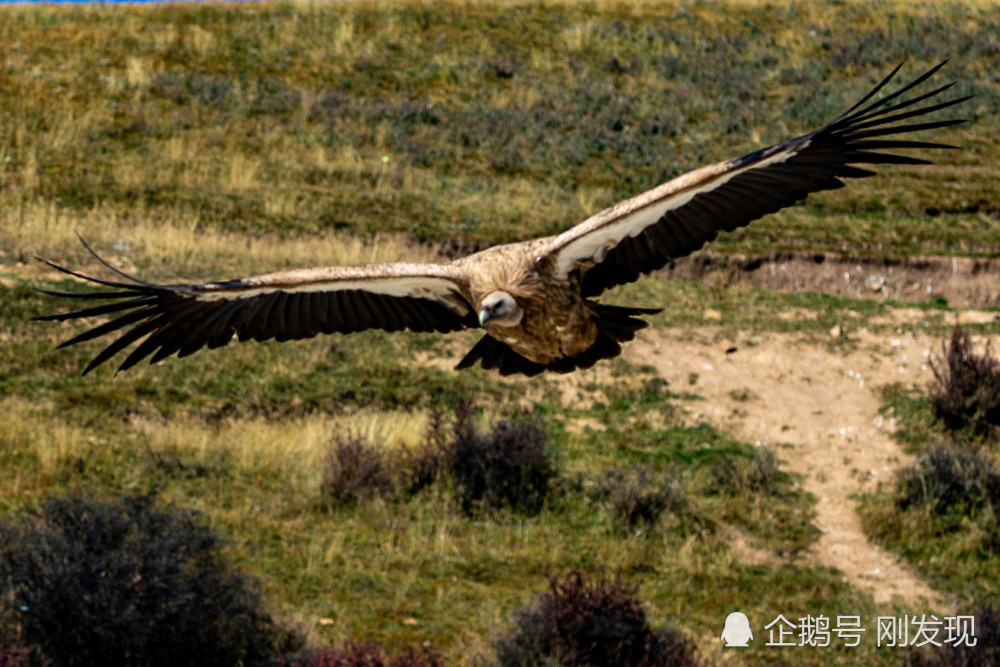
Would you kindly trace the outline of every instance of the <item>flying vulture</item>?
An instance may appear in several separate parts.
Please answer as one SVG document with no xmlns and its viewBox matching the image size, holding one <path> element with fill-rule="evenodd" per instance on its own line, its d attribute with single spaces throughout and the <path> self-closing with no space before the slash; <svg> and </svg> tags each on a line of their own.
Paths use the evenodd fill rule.
<svg viewBox="0 0 1000 667">
<path fill-rule="evenodd" d="M 84 374 L 137 342 L 118 368 L 123 371 L 148 357 L 151 364 L 174 354 L 180 357 L 237 340 L 288 340 L 371 329 L 449 332 L 473 327 L 485 328 L 485 334 L 456 366 L 460 369 L 478 364 L 504 375 L 572 371 L 621 354 L 621 344 L 648 324 L 639 317 L 659 310 L 602 304 L 594 300 L 607 289 L 632 281 L 698 249 L 724 231 L 732 231 L 757 218 L 803 200 L 809 193 L 843 187 L 843 179 L 873 176 L 858 164 L 930 164 L 925 160 L 883 150 L 952 148 L 943 144 L 893 137 L 962 123 L 956 119 L 910 121 L 969 99 L 937 99 L 952 83 L 903 98 L 943 66 L 943 62 L 897 90 L 874 100 L 899 71 L 900 65 L 854 106 L 824 127 L 784 143 L 694 170 L 601 212 L 558 235 L 492 247 L 446 264 L 387 263 L 291 270 L 235 280 L 158 286 L 122 273 L 94 255 L 121 280 L 96 279 L 48 262 L 54 269 L 115 290 L 48 294 L 101 303 L 38 318 L 59 321 L 110 315 L 108 320 L 61 344 L 61 348 L 109 334 L 117 336 L 84 370 Z"/>
</svg>

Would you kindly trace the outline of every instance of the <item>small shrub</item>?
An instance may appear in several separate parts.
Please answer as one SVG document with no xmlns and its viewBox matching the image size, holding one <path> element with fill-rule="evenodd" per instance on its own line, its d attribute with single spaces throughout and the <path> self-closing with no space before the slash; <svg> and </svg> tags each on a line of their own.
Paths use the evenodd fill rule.
<svg viewBox="0 0 1000 667">
<path fill-rule="evenodd" d="M 462 508 L 469 515 L 479 509 L 496 510 L 509 507 L 531 513 L 539 511 L 544 503 L 557 472 L 555 461 L 547 449 L 547 435 L 541 427 L 531 423 L 519 421 L 505 421 L 497 423 L 487 435 L 476 431 L 468 419 L 456 428 L 456 434 L 451 450 L 451 470 L 454 477 L 456 493 Z"/>
<path fill-rule="evenodd" d="M 598 483 L 594 495 L 600 501 L 605 503 L 614 522 L 629 531 L 652 527 L 658 524 L 664 511 L 673 514 L 686 523 L 692 523 L 702 528 L 704 521 L 694 509 L 685 492 L 683 484 L 673 473 L 660 480 L 655 480 L 653 467 L 646 466 L 627 472 L 617 469 L 609 470 Z"/>
<path fill-rule="evenodd" d="M 979 608 L 974 614 L 975 620 L 975 646 L 968 646 L 964 642 L 960 645 L 946 645 L 932 649 L 928 647 L 912 650 L 906 657 L 906 667 L 993 667 L 1000 664 L 1000 607 L 993 605 Z M 945 639 L 944 629 L 938 641 Z"/>
<path fill-rule="evenodd" d="M 759 399 L 759 396 L 749 388 L 744 387 L 739 389 L 734 389 L 729 392 L 730 399 L 740 402 L 747 402 Z"/>
<path fill-rule="evenodd" d="M 354 503 L 364 498 L 388 494 L 393 488 L 392 475 L 384 451 L 354 435 L 334 439 L 328 451 L 320 488 L 322 498 L 331 505 L 342 505 Z"/>
<path fill-rule="evenodd" d="M 499 667 L 531 667 L 557 664 L 567 667 L 603 667 L 609 665 L 625 667 L 682 667 L 698 664 L 694 646 L 675 630 L 655 630 L 650 627 L 641 601 L 635 596 L 635 588 L 627 586 L 617 579 L 592 581 L 587 575 L 574 570 L 561 580 L 552 580 L 550 592 L 543 594 L 534 602 L 515 612 L 513 631 L 494 642 Z"/>
<path fill-rule="evenodd" d="M 12 592 L 5 586 L 3 591 L 2 610 L 0 614 L 0 667 L 50 667 L 53 663 L 45 657 L 37 646 L 29 645 L 23 638 L 19 623 L 12 610 L 16 609 Z"/>
<path fill-rule="evenodd" d="M 37 649 L 33 649 L 20 643 L 15 636 L 9 639 L 0 639 L 0 667 L 47 667 L 50 663 L 39 655 Z"/>
<path fill-rule="evenodd" d="M 956 326 L 946 349 L 944 366 L 939 362 L 931 364 L 935 379 L 929 390 L 929 399 L 934 412 L 948 428 L 954 431 L 968 428 L 978 435 L 985 436 L 993 434 L 1000 425 L 1000 362 L 992 355 L 989 345 L 981 356 L 973 352 L 969 333 Z"/>
<path fill-rule="evenodd" d="M 494 76 L 501 79 L 510 79 L 518 72 L 518 64 L 512 58 L 496 58 L 494 59 L 489 59 L 484 62 L 484 66 L 485 70 Z"/>
<path fill-rule="evenodd" d="M 445 426 L 444 411 L 438 406 L 431 411 L 428 427 L 422 443 L 414 448 L 404 448 L 399 466 L 406 492 L 410 495 L 416 494 L 437 482 L 448 468 L 449 458 L 449 435 Z"/>
<path fill-rule="evenodd" d="M 764 494 L 781 495 L 781 483 L 787 477 L 780 469 L 779 461 L 773 447 L 757 447 L 752 450 L 750 456 L 728 456 L 720 458 L 713 462 L 709 469 L 716 490 L 727 493 L 742 494 Z"/>
<path fill-rule="evenodd" d="M 140 665 L 145 666 L 196 665 L 217 666 L 261 663 L 294 643 L 263 610 L 260 595 L 250 579 L 224 564 L 217 536 L 192 512 L 156 510 L 150 498 L 126 498 L 106 503 L 77 497 L 47 500 L 39 509 L 0 524 L 0 583 L 4 600 L 9 600 L 4 626 L 19 625 L 21 643 L 35 646 L 55 664 L 75 666 Z"/>
<path fill-rule="evenodd" d="M 957 527 L 962 518 L 971 518 L 988 506 L 992 508 L 995 515 L 1000 515 L 1000 475 L 987 455 L 959 448 L 952 445 L 939 444 L 932 447 L 912 464 L 900 470 L 897 474 L 894 498 L 897 507 L 904 511 L 916 506 L 925 507 L 950 530 Z"/>
<path fill-rule="evenodd" d="M 356 643 L 350 642 L 341 648 L 324 650 L 303 661 L 279 662 L 279 667 L 445 667 L 436 650 L 428 646 L 424 646 L 417 650 L 411 647 L 402 653 L 390 658 L 380 646 L 373 642 Z"/>
</svg>

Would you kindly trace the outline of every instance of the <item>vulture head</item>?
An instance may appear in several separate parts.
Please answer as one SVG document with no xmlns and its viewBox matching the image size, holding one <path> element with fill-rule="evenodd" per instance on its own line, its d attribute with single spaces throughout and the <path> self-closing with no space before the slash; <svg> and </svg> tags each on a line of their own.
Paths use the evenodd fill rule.
<svg viewBox="0 0 1000 667">
<path fill-rule="evenodd" d="M 521 322 L 523 315 L 523 310 L 512 295 L 507 292 L 498 290 L 488 294 L 482 299 L 478 317 L 480 323 L 483 327 L 489 322 L 502 327 L 513 327 Z"/>
</svg>

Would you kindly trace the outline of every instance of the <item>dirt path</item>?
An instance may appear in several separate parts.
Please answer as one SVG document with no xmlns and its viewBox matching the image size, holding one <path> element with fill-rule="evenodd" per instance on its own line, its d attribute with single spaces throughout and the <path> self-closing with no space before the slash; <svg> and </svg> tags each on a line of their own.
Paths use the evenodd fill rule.
<svg viewBox="0 0 1000 667">
<path fill-rule="evenodd" d="M 932 377 L 927 356 L 940 350 L 939 340 L 908 335 L 880 339 L 864 331 L 851 335 L 858 343 L 856 351 L 844 353 L 789 335 L 766 333 L 748 340 L 745 336 L 733 341 L 714 341 L 717 329 L 651 331 L 628 348 L 630 358 L 654 365 L 677 391 L 689 389 L 707 400 L 688 404 L 690 423 L 708 422 L 752 443 L 774 446 L 788 469 L 804 475 L 804 486 L 818 498 L 816 525 L 823 533 L 811 553 L 816 562 L 839 569 L 851 583 L 869 589 L 877 603 L 900 601 L 944 610 L 943 600 L 895 557 L 870 544 L 864 537 L 851 495 L 885 480 L 908 458 L 891 437 L 894 421 L 878 415 L 877 387 L 896 380 L 923 386 Z"/>
</svg>

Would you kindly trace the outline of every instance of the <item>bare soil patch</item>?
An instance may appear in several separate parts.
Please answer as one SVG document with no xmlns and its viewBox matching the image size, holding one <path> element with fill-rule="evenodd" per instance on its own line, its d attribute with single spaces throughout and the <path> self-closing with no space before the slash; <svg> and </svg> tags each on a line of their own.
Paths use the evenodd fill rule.
<svg viewBox="0 0 1000 667">
<path fill-rule="evenodd" d="M 922 386 L 932 377 L 927 358 L 941 349 L 938 339 L 910 334 L 884 341 L 865 330 L 853 334 L 859 344 L 848 353 L 794 334 L 768 333 L 719 342 L 714 328 L 695 330 L 652 330 L 625 352 L 635 361 L 651 364 L 676 388 L 695 392 L 707 400 L 687 404 L 687 420 L 693 424 L 707 422 L 754 444 L 774 447 L 788 469 L 803 475 L 805 488 L 817 497 L 816 525 L 823 533 L 810 555 L 817 563 L 839 569 L 850 582 L 870 591 L 877 603 L 902 602 L 943 610 L 942 599 L 899 560 L 868 542 L 861 529 L 852 495 L 887 480 L 909 458 L 892 438 L 894 421 L 879 414 L 880 401 L 875 392 L 879 386 L 896 381 Z M 752 556 L 756 551 L 735 539 L 737 552 Z"/>
</svg>

